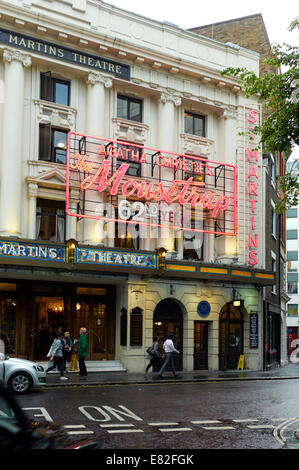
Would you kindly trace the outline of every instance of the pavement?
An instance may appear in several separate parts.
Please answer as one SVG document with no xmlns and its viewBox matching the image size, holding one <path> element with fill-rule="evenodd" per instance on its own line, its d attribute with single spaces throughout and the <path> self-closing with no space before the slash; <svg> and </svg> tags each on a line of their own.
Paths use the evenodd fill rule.
<svg viewBox="0 0 299 470">
<path fill-rule="evenodd" d="M 53 371 L 47 374 L 47 387 L 66 387 L 80 385 L 84 386 L 107 385 L 127 385 L 157 383 L 182 383 L 207 382 L 257 380 L 276 380 L 299 379 L 299 364 L 287 363 L 286 365 L 265 371 L 241 370 L 214 371 L 210 370 L 194 371 L 189 372 L 181 371 L 178 372 L 179 378 L 174 378 L 171 372 L 165 372 L 163 378 L 159 379 L 157 373 L 153 373 L 149 372 L 147 377 L 142 373 L 132 373 L 124 371 L 116 372 L 89 372 L 85 380 L 79 377 L 78 372 L 66 372 L 64 376 L 69 379 L 61 382 L 59 372 Z"/>
</svg>

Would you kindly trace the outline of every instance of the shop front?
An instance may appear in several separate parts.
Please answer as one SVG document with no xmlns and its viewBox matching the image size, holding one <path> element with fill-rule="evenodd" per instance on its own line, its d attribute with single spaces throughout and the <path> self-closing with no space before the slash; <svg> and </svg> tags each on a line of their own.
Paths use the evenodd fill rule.
<svg viewBox="0 0 299 470">
<path fill-rule="evenodd" d="M 81 245 L 36 243 L 10 239 L 0 241 L 0 254 L 2 266 L 0 288 L 0 334 L 8 355 L 44 361 L 52 341 L 59 331 L 69 331 L 72 339 L 78 338 L 80 327 L 84 327 L 88 330 L 89 344 L 88 361 L 120 361 L 128 371 L 143 372 L 146 361 L 146 349 L 151 343 L 154 336 L 159 336 L 161 346 L 169 333 L 174 334 L 174 343 L 180 353 L 175 359 L 176 370 L 236 369 L 240 354 L 244 353 L 254 368 L 258 368 L 262 350 L 261 334 L 262 330 L 261 302 L 256 284 L 264 285 L 274 281 L 274 275 L 263 271 L 245 269 L 236 271 L 232 266 L 215 267 L 215 265 L 162 259 L 163 254 L 121 249 L 104 249 Z M 249 306 L 256 308 L 247 312 L 247 306 L 234 307 L 232 297 L 236 283 L 240 285 L 239 289 Z M 248 281 L 244 285 L 244 272 Z"/>
<path fill-rule="evenodd" d="M 6 353 L 10 355 L 20 355 L 36 361 L 45 361 L 47 353 L 54 339 L 60 331 L 69 331 L 72 339 L 78 339 L 80 327 L 87 328 L 89 336 L 89 352 L 88 356 L 90 360 L 113 360 L 115 355 L 115 309 L 116 287 L 111 285 L 95 286 L 64 284 L 53 282 L 44 283 L 21 280 L 14 284 L 14 291 L 9 293 L 2 291 L 1 296 L 0 323 L 0 334 L 5 346 Z M 4 288 L 6 283 L 2 283 Z"/>
</svg>

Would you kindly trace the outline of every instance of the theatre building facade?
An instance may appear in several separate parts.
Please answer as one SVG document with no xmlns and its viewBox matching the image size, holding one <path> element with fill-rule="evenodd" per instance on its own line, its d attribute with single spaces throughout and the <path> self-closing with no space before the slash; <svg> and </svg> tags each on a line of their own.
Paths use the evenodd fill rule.
<svg viewBox="0 0 299 470">
<path fill-rule="evenodd" d="M 241 355 L 245 356 L 247 368 L 260 371 L 264 366 L 263 288 L 275 284 L 275 272 L 265 270 L 264 221 L 262 158 L 252 131 L 262 118 L 258 101 L 246 99 L 236 81 L 218 73 L 227 66 L 246 67 L 258 73 L 260 56 L 254 52 L 212 40 L 172 25 L 151 20 L 101 2 L 78 0 L 13 0 L 0 17 L 1 144 L 0 169 L 0 332 L 7 354 L 44 361 L 49 345 L 60 327 L 76 339 L 82 326 L 88 329 L 90 361 L 119 361 L 128 372 L 143 372 L 147 362 L 145 350 L 157 335 L 162 343 L 168 333 L 174 333 L 176 347 L 182 352 L 176 359 L 177 370 L 236 369 Z"/>
</svg>

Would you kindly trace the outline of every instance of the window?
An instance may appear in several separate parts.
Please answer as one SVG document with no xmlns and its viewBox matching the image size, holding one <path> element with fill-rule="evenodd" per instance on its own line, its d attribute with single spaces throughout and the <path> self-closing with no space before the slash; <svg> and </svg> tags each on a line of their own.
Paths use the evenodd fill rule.
<svg viewBox="0 0 299 470">
<path fill-rule="evenodd" d="M 69 106 L 70 96 L 70 82 L 53 77 L 52 76 L 50 71 L 46 73 L 41 73 L 40 88 L 40 98 L 44 100 L 52 102 L 63 105 Z"/>
<path fill-rule="evenodd" d="M 298 292 L 298 273 L 288 273 L 287 276 L 288 289 L 288 293 L 293 294 L 297 294 Z"/>
<path fill-rule="evenodd" d="M 298 259 L 298 251 L 287 251 L 287 261 L 297 261 Z"/>
<path fill-rule="evenodd" d="M 296 218 L 297 216 L 297 208 L 291 208 L 293 209 L 288 209 L 286 212 L 286 217 L 289 218 Z"/>
<path fill-rule="evenodd" d="M 205 116 L 193 114 L 191 113 L 185 112 L 184 115 L 184 124 L 185 132 L 193 135 L 205 137 Z"/>
<path fill-rule="evenodd" d="M 67 135 L 68 132 L 60 129 L 52 128 L 50 124 L 40 124 L 39 129 L 39 160 L 56 162 L 57 163 L 66 164 L 66 157 Z"/>
<path fill-rule="evenodd" d="M 143 318 L 143 312 L 141 308 L 137 307 L 133 309 L 132 310 L 130 316 L 130 345 L 133 346 L 142 346 L 142 340 Z"/>
<path fill-rule="evenodd" d="M 127 160 L 117 159 L 116 162 L 116 169 L 120 167 L 122 163 L 129 163 L 129 167 L 126 173 L 126 175 L 138 177 L 142 176 L 141 175 L 141 164 L 139 163 L 140 155 L 140 148 L 128 145 L 119 145 L 116 147 L 120 148 L 125 149 L 123 152 L 124 156 L 128 155 L 128 159 Z"/>
<path fill-rule="evenodd" d="M 38 199 L 37 201 L 36 224 L 36 240 L 47 240 L 57 242 L 64 242 L 65 238 L 65 205 L 63 202 Z"/>
<path fill-rule="evenodd" d="M 289 240 L 293 239 L 297 239 L 298 237 L 298 231 L 296 230 L 287 230 L 287 239 Z"/>
<path fill-rule="evenodd" d="M 273 252 L 272 255 L 272 264 L 271 268 L 273 273 L 276 273 L 276 256 Z M 272 293 L 275 294 L 277 293 L 276 288 L 276 284 L 275 284 L 273 285 L 272 286 Z"/>
<path fill-rule="evenodd" d="M 120 222 L 115 222 L 115 234 L 114 245 L 115 247 L 124 248 L 134 249 L 138 250 L 140 245 L 139 228 L 139 224 L 131 224 Z M 133 217 L 138 213 L 139 209 L 135 209 L 135 213 L 132 209 L 130 217 L 126 220 L 132 220 Z M 116 218 L 118 218 L 118 209 L 116 209 Z M 123 206 L 125 211 L 127 206 Z"/>
<path fill-rule="evenodd" d="M 117 117 L 129 120 L 138 122 L 142 122 L 142 101 L 138 99 L 133 98 L 121 95 L 118 95 L 117 100 Z"/>
<path fill-rule="evenodd" d="M 276 218 L 275 205 L 273 201 L 271 199 L 271 222 L 272 232 L 272 236 L 276 238 Z"/>
<path fill-rule="evenodd" d="M 288 316 L 298 316 L 298 304 L 289 304 L 287 305 L 288 311 Z"/>
<path fill-rule="evenodd" d="M 287 270 L 290 272 L 297 272 L 298 270 L 298 262 L 296 261 L 288 261 L 287 264 Z"/>
<path fill-rule="evenodd" d="M 270 164 L 271 174 L 271 178 L 274 183 L 276 182 L 277 174 L 277 162 L 276 155 L 272 156 L 274 155 L 270 154 Z"/>
</svg>

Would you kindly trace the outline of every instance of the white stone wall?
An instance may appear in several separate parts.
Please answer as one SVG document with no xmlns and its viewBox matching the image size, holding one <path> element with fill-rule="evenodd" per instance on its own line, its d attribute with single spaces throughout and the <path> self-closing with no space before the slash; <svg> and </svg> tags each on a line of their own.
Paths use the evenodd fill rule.
<svg viewBox="0 0 299 470">
<path fill-rule="evenodd" d="M 133 14 L 104 3 L 85 0 L 12 0 L 3 9 L 0 26 L 7 29 L 9 24 L 13 31 L 118 62 L 131 65 L 131 81 L 124 81 L 106 73 L 93 71 L 79 64 L 72 64 L 28 50 L 22 50 L 0 44 L 1 137 L 0 183 L 0 236 L 12 236 L 35 239 L 36 201 L 38 197 L 64 201 L 66 178 L 64 165 L 38 160 L 39 124 L 46 123 L 68 130 L 83 132 L 106 138 L 125 140 L 168 151 L 204 156 L 211 160 L 235 165 L 238 170 L 238 231 L 235 237 L 206 237 L 205 260 L 210 262 L 229 263 L 238 258 L 237 264 L 246 265 L 247 222 L 244 215 L 248 209 L 244 196 L 247 184 L 244 168 L 246 145 L 238 133 L 244 126 L 244 109 L 253 104 L 247 102 L 235 80 L 220 75 L 217 71 L 228 66 L 245 67 L 258 73 L 259 57 L 255 52 L 222 44 L 187 31 Z M 145 350 L 152 339 L 152 317 L 155 307 L 160 300 L 170 297 L 169 282 L 151 279 L 145 282 L 137 277 L 117 285 L 116 356 L 130 372 L 143 372 L 146 362 Z M 184 320 L 184 370 L 193 370 L 194 321 L 198 320 L 197 305 L 203 298 L 211 303 L 212 309 L 209 318 L 209 369 L 218 369 L 218 329 L 219 313 L 224 304 L 232 299 L 231 286 L 219 283 L 186 282 L 182 279 L 174 282 L 175 298 L 185 307 Z M 249 349 L 249 325 L 246 315 L 244 326 L 244 352 L 250 368 L 257 369 L 262 367 L 262 304 L 260 295 L 255 288 L 244 285 L 238 289 L 245 297 L 245 308 L 248 313 L 252 310 L 259 313 L 260 349 L 256 351 Z M 49 70 L 55 75 L 71 81 L 71 96 L 70 107 L 40 100 L 40 74 Z M 80 243 L 100 243 L 113 244 L 113 226 L 109 224 L 107 238 L 100 239 L 94 222 L 67 217 L 66 239 L 75 238 Z M 143 99 L 143 123 L 123 122 L 116 114 L 117 92 Z M 137 306 L 143 309 L 143 347 L 134 349 L 129 347 L 130 311 Z M 187 135 L 184 131 L 184 110 L 206 115 L 206 138 Z M 128 311 L 128 347 L 119 346 L 120 322 L 119 312 L 124 306 Z M 171 251 L 173 247 L 173 237 L 153 242 L 148 235 L 142 242 L 141 249 L 153 250 L 162 244 Z M 258 229 L 261 240 L 263 231 L 262 224 Z M 263 221 L 262 206 L 258 214 Z M 78 196 L 74 190 L 73 199 Z"/>
</svg>

